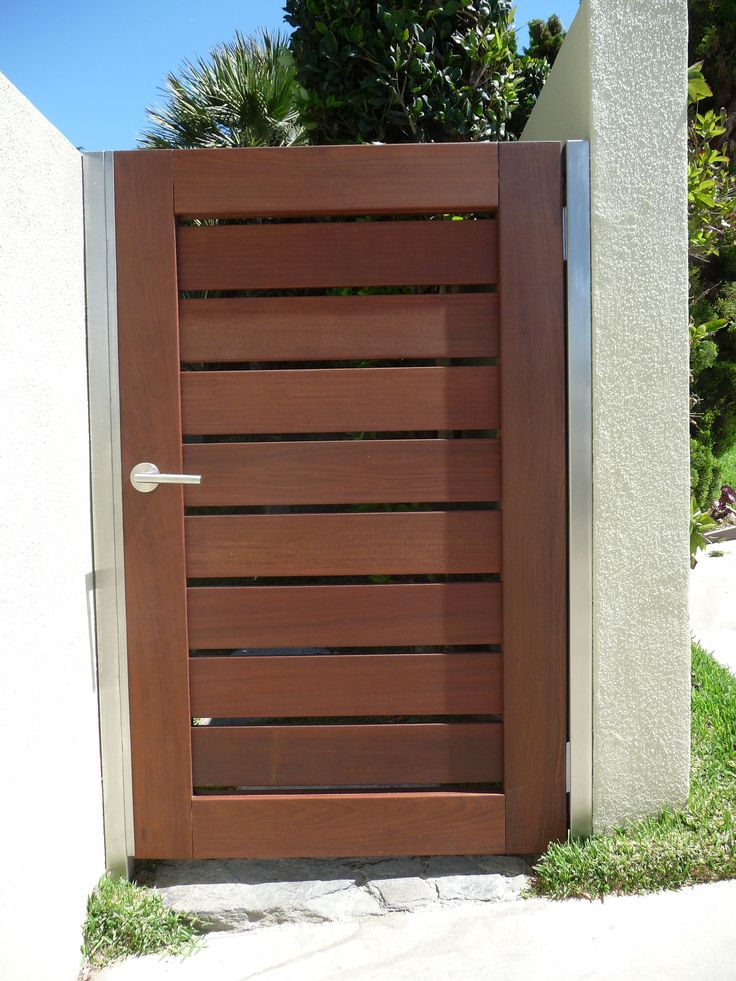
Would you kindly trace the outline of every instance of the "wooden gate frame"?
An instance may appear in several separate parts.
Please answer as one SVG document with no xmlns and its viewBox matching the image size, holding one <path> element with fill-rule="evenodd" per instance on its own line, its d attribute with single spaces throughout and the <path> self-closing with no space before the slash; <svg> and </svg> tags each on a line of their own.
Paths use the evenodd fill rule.
<svg viewBox="0 0 736 981">
<path fill-rule="evenodd" d="M 135 154 L 85 154 L 84 161 L 88 287 L 90 380 L 97 622 L 107 861 L 110 868 L 124 872 L 134 851 L 126 674 L 125 600 L 122 571 L 121 479 L 117 380 L 114 155 L 120 164 Z M 505 561 L 526 572 L 526 586 L 508 599 L 506 606 L 524 608 L 524 617 L 506 618 L 505 651 L 519 644 L 542 645 L 549 636 L 544 616 L 557 614 L 558 629 L 566 629 L 564 575 L 550 576 L 552 564 L 565 554 L 565 542 L 548 533 L 548 507 L 565 508 L 567 472 L 549 459 L 550 440 L 560 440 L 560 419 L 550 412 L 545 426 L 524 438 L 524 404 L 517 394 L 543 385 L 551 364 L 564 372 L 564 351 L 547 349 L 534 337 L 537 355 L 532 364 L 519 357 L 515 385 L 506 385 L 503 404 L 506 431 L 518 449 L 505 462 L 503 492 L 505 501 L 529 502 L 525 528 L 509 526 L 504 532 Z M 500 145 L 500 169 L 505 181 L 499 215 L 499 237 L 509 243 L 519 238 L 526 223 L 544 223 L 544 246 L 562 251 L 562 175 L 559 144 Z M 568 164 L 568 204 L 573 191 L 577 206 L 575 255 L 568 241 L 568 308 L 577 304 L 575 335 L 570 324 L 569 362 L 584 371 L 587 342 L 588 378 L 577 376 L 576 439 L 590 430 L 585 415 L 585 393 L 589 391 L 589 329 L 586 342 L 585 312 L 589 323 L 589 295 L 585 287 L 585 270 L 589 289 L 589 254 L 583 218 L 587 218 L 587 144 L 569 144 L 575 154 L 574 175 Z M 532 254 L 523 269 L 504 262 L 502 249 L 500 280 L 507 328 L 504 343 L 507 379 L 514 352 L 529 351 L 531 323 L 544 311 L 544 289 L 527 289 L 525 270 L 539 269 Z M 550 711 L 542 696 L 549 678 L 543 670 L 535 677 L 531 699 L 527 681 L 508 659 L 506 670 L 506 716 L 525 721 L 539 751 L 537 773 L 549 765 L 564 780 L 565 746 L 548 746 L 541 721 Z M 522 805 L 525 788 L 517 777 L 520 754 L 513 746 L 507 749 L 507 852 L 529 850 L 534 841 L 544 848 L 548 822 Z M 570 550 L 578 571 L 591 491 L 585 475 L 590 463 L 578 452 L 576 474 L 571 474 L 570 494 L 583 509 L 583 535 L 571 533 Z M 578 828 L 585 827 L 590 766 L 585 729 L 579 725 L 580 743 L 571 776 L 573 790 L 578 789 Z M 579 721 L 589 714 L 588 663 L 581 655 L 582 621 L 578 614 L 575 672 Z M 152 172 L 163 194 L 170 195 L 170 153 L 157 151 Z M 532 179 L 545 174 L 548 184 L 550 169 L 558 174 L 559 194 L 528 193 Z M 555 295 L 553 317 L 563 318 L 564 298 Z M 585 611 L 586 596 L 574 600 L 577 612 Z M 566 818 L 558 813 L 553 820 L 566 825 Z M 585 576 L 577 575 L 577 583 L 585 588 Z M 530 614 L 530 595 L 537 609 Z M 530 471 L 542 479 L 529 481 Z M 552 712 L 565 711 L 557 704 Z"/>
</svg>

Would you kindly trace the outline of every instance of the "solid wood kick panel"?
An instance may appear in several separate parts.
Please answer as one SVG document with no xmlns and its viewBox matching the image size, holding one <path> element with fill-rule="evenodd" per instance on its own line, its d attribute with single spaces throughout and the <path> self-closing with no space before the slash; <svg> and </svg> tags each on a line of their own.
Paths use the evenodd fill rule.
<svg viewBox="0 0 736 981">
<path fill-rule="evenodd" d="M 428 792 L 370 793 L 279 795 L 252 795 L 244 797 L 195 797 L 192 802 L 194 858 L 311 857 L 480 854 L 502 854 L 506 850 L 504 796 L 498 793 Z"/>
</svg>

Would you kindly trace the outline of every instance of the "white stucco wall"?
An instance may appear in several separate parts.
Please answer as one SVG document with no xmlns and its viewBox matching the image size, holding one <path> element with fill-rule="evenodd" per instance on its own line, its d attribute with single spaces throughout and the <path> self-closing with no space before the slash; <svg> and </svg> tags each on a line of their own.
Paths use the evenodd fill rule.
<svg viewBox="0 0 736 981">
<path fill-rule="evenodd" d="M 689 769 L 689 639 L 687 601 L 689 507 L 686 153 L 687 0 L 637 0 L 621 5 L 605 0 L 585 0 L 524 132 L 523 139 L 589 139 L 591 151 L 591 204 L 594 498 L 593 555 L 593 783 L 594 827 L 603 828 L 686 801 Z"/>
<path fill-rule="evenodd" d="M 0 491 L 0 758 L 2 869 L 0 885 L 0 978 L 17 981 L 72 981 L 79 973 L 81 932 L 86 897 L 104 869 L 96 681 L 90 617 L 91 557 L 81 155 L 4 77 L 0 76 Z"/>
</svg>

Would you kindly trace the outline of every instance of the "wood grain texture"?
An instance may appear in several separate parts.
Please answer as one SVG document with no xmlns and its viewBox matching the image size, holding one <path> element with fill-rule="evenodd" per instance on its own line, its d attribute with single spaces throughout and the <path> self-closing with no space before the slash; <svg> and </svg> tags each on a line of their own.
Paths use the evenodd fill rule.
<svg viewBox="0 0 736 981">
<path fill-rule="evenodd" d="M 498 367 L 464 366 L 454 367 L 291 369 L 268 371 L 207 371 L 183 372 L 181 380 L 183 428 L 185 434 L 241 434 L 495 429 L 499 421 Z"/>
<path fill-rule="evenodd" d="M 273 297 L 185 299 L 180 300 L 181 357 L 183 362 L 312 361 L 331 359 L 451 358 L 496 357 L 498 353 L 498 296 L 490 293 L 466 293 L 462 294 Z"/>
<path fill-rule="evenodd" d="M 196 578 L 263 576 L 311 576 L 492 573 L 500 572 L 501 520 L 499 511 L 268 515 L 218 515 L 186 517 L 185 524 L 187 575 Z"/>
<path fill-rule="evenodd" d="M 185 486 L 184 499 L 187 506 L 233 506 L 424 502 L 492 502 L 500 498 L 500 444 L 498 440 L 394 439 L 251 443 L 186 444 L 183 448 L 184 472 L 202 474 L 202 484 Z"/>
<path fill-rule="evenodd" d="M 258 148 L 175 151 L 173 155 L 176 212 L 180 215 L 210 217 L 302 216 L 319 214 L 354 215 L 377 213 L 415 213 L 483 211 L 495 208 L 498 198 L 497 145 L 493 143 L 433 144 L 430 151 L 420 145 L 369 146 L 324 146 L 289 148 Z"/>
<path fill-rule="evenodd" d="M 501 723 L 429 723 L 413 724 L 219 726 L 197 726 L 192 730 L 193 786 L 276 787 L 399 786 L 440 786 L 444 784 L 500 783 L 503 776 L 503 739 Z"/>
<path fill-rule="evenodd" d="M 119 351 L 128 662 L 135 839 L 135 855 L 140 858 L 188 857 L 192 851 L 190 810 L 191 780 L 190 746 L 186 735 L 190 719 L 189 702 L 182 496 L 180 487 L 165 487 L 150 495 L 135 491 L 126 476 L 137 462 L 154 461 L 162 471 L 181 472 L 178 327 L 171 153 L 162 151 L 155 153 L 115 153 L 115 173 Z"/>
<path fill-rule="evenodd" d="M 263 225 L 180 226 L 176 231 L 180 290 L 260 290 L 347 287 L 494 284 L 497 278 L 497 232 L 495 219 L 455 221 L 396 221 L 315 223 Z"/>
<path fill-rule="evenodd" d="M 501 356 L 504 367 L 502 399 L 502 499 L 507 502 L 523 500 L 530 487 L 544 487 L 545 507 L 520 513 L 510 506 L 503 511 L 505 771 L 507 846 L 509 852 L 541 852 L 551 840 L 564 838 L 567 824 L 565 785 L 567 615 L 565 330 L 562 243 L 562 196 L 561 145 L 520 143 L 500 145 L 500 244 Z"/>
<path fill-rule="evenodd" d="M 500 653 L 454 652 L 416 654 L 235 656 L 195 657 L 190 662 L 191 710 L 194 717 L 238 718 L 481 714 L 502 714 L 502 659 Z"/>
<path fill-rule="evenodd" d="M 504 801 L 502 794 L 462 792 L 408 792 L 399 793 L 260 795 L 233 797 L 195 798 L 192 802 L 195 858 L 311 857 L 479 854 L 495 854 L 506 852 Z"/>
<path fill-rule="evenodd" d="M 195 587 L 188 590 L 189 638 L 192 649 L 275 648 L 309 646 L 388 646 L 489 644 L 501 642 L 501 584 L 480 583 L 362 585 L 217 587 Z"/>
</svg>

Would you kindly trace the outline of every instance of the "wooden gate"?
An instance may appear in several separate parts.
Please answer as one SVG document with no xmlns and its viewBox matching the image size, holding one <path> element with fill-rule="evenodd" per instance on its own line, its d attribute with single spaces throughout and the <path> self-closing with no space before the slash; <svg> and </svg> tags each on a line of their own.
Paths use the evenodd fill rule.
<svg viewBox="0 0 736 981">
<path fill-rule="evenodd" d="M 128 661 L 136 856 L 141 858 L 318 856 L 536 852 L 566 832 L 566 461 L 561 146 L 553 143 L 322 147 L 279 149 L 125 152 L 114 155 Z M 127 478 L 139 463 L 155 464 L 162 473 L 202 475 L 199 486 L 163 486 L 142 494 Z"/>
</svg>

